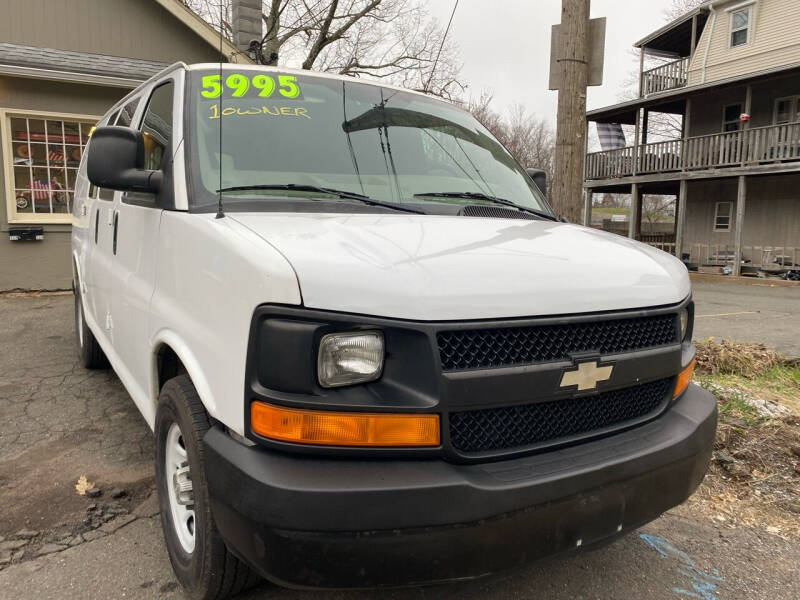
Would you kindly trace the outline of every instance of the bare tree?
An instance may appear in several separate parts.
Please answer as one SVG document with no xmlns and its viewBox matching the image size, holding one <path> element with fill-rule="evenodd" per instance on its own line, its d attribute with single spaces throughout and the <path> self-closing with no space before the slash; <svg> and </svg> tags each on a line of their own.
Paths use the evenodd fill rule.
<svg viewBox="0 0 800 600">
<path fill-rule="evenodd" d="M 670 21 L 674 20 L 691 11 L 705 2 L 707 0 L 672 0 L 671 4 L 663 10 L 666 19 Z"/>
<path fill-rule="evenodd" d="M 555 142 L 553 130 L 548 122 L 529 113 L 522 104 L 514 104 L 505 117 L 492 109 L 492 95 L 484 91 L 478 98 L 470 101 L 465 106 L 481 124 L 489 130 L 508 150 L 517 161 L 525 168 L 541 168 L 547 173 L 548 179 L 551 182 L 554 170 Z"/>
<path fill-rule="evenodd" d="M 264 34 L 262 49 L 267 64 L 279 64 L 302 69 L 324 71 L 357 77 L 371 77 L 384 80 L 389 83 L 450 98 L 460 95 L 466 88 L 459 78 L 461 65 L 458 60 L 458 48 L 446 35 L 438 21 L 430 16 L 423 0 L 264 0 L 262 14 Z M 230 0 L 183 0 L 185 4 L 230 37 Z"/>
<path fill-rule="evenodd" d="M 642 201 L 642 219 L 652 227 L 656 223 L 669 221 L 670 217 L 674 216 L 675 200 L 675 196 L 651 195 L 644 195 Z"/>
<path fill-rule="evenodd" d="M 477 99 L 470 99 L 470 101 L 464 104 L 464 108 L 470 111 L 474 117 L 496 137 L 501 143 L 506 136 L 506 125 L 501 115 L 492 108 L 493 98 L 492 94 L 484 90 Z"/>
</svg>

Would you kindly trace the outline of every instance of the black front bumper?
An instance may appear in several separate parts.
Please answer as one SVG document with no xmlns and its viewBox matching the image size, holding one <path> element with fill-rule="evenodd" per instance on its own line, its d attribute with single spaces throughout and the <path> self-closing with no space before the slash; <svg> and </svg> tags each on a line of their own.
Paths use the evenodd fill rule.
<svg viewBox="0 0 800 600">
<path fill-rule="evenodd" d="M 240 444 L 216 428 L 205 436 L 208 481 L 215 521 L 228 546 L 265 576 L 284 585 L 328 588 L 394 586 L 450 581 L 478 577 L 572 549 L 595 545 L 649 522 L 690 496 L 704 477 L 712 449 L 717 418 L 715 397 L 694 385 L 659 419 L 622 433 L 575 446 L 521 458 L 484 464 L 458 465 L 439 460 L 348 460 L 288 454 Z"/>
</svg>

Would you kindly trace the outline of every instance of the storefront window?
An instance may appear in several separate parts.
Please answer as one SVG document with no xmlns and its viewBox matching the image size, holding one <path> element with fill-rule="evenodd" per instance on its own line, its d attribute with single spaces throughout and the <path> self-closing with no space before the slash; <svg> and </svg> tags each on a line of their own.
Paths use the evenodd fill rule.
<svg viewBox="0 0 800 600">
<path fill-rule="evenodd" d="M 34 220 L 33 215 L 65 215 L 65 222 L 71 212 L 77 170 L 94 121 L 65 119 L 12 114 L 7 121 L 10 143 L 11 157 L 5 158 L 12 163 L 10 188 L 13 192 L 14 214 L 24 220 Z"/>
</svg>

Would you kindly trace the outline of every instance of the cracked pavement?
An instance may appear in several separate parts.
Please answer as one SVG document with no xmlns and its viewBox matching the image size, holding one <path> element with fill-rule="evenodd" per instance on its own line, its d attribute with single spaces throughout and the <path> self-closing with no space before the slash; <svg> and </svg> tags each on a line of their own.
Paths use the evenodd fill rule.
<svg viewBox="0 0 800 600">
<path fill-rule="evenodd" d="M 43 600 L 68 597 L 99 598 L 180 598 L 183 594 L 172 573 L 163 543 L 153 482 L 151 432 L 112 371 L 86 371 L 78 365 L 73 336 L 72 295 L 45 295 L 36 297 L 0 296 L 0 317 L 6 325 L 0 332 L 0 598 Z M 643 598 L 654 600 L 681 598 L 720 599 L 800 598 L 797 566 L 800 562 L 800 542 L 756 529 L 722 525 L 695 513 L 689 502 L 642 529 L 599 551 L 556 558 L 526 568 L 476 581 L 444 586 L 375 592 L 305 592 L 285 590 L 266 584 L 247 594 L 247 598 L 363 600 L 526 598 L 584 599 Z M 102 493 L 96 497 L 78 495 L 75 484 L 82 475 Z M 694 295 L 701 311 L 702 295 Z"/>
</svg>

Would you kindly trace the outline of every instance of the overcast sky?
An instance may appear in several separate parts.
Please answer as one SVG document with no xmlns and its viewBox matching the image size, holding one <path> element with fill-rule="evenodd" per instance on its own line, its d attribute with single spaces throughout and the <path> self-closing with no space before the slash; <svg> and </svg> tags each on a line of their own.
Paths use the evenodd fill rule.
<svg viewBox="0 0 800 600">
<path fill-rule="evenodd" d="M 485 89 L 492 92 L 499 110 L 503 111 L 515 102 L 522 102 L 530 112 L 555 122 L 557 93 L 548 91 L 550 43 L 551 26 L 560 22 L 561 0 L 460 0 L 449 35 L 459 46 L 464 64 L 462 74 L 470 88 L 468 93 L 477 97 Z M 592 17 L 607 17 L 604 86 L 589 88 L 588 108 L 596 108 L 616 103 L 622 86 L 632 70 L 639 67 L 628 51 L 635 42 L 661 27 L 665 22 L 663 11 L 671 0 L 592 0 Z M 454 0 L 429 0 L 431 11 L 445 26 L 452 10 Z"/>
</svg>

